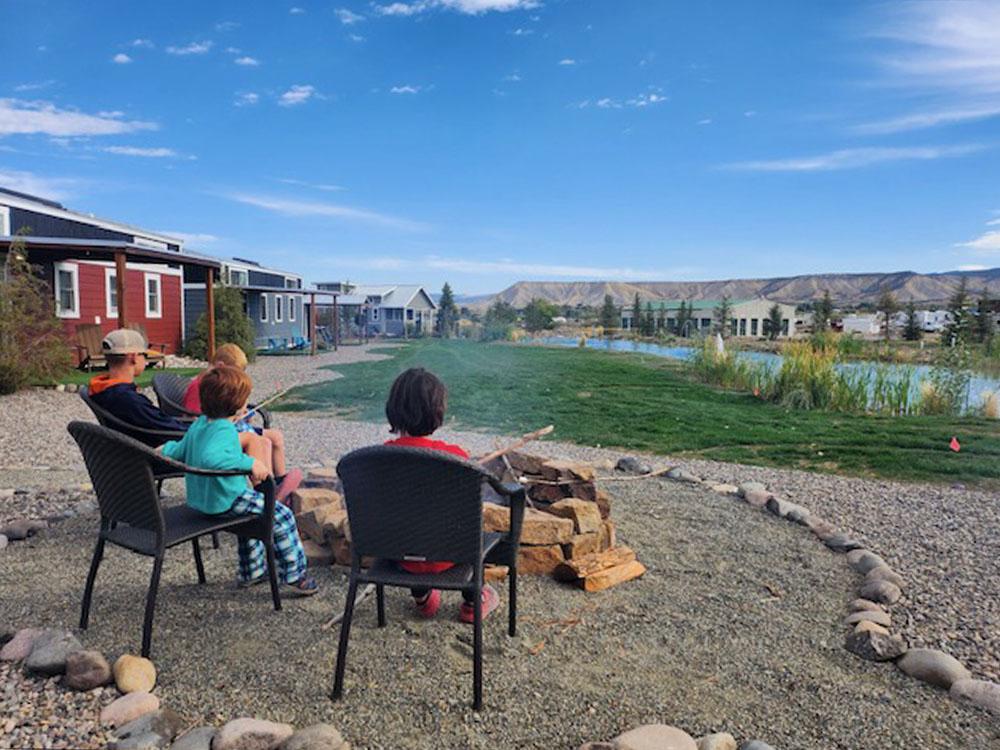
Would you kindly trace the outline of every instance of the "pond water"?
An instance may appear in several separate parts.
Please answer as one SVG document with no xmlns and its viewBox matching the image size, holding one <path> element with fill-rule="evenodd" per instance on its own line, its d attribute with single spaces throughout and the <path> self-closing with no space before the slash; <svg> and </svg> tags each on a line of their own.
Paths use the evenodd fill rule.
<svg viewBox="0 0 1000 750">
<path fill-rule="evenodd" d="M 681 360 L 689 359 L 695 350 L 693 346 L 669 346 L 652 343 L 621 339 L 587 338 L 585 347 L 607 351 L 630 352 Z M 987 393 L 1000 392 L 1000 380 L 971 372 L 966 406 L 974 408 L 979 406 Z M 919 387 L 919 383 L 929 377 L 932 367 L 928 365 L 903 365 L 890 364 L 884 365 L 893 376 L 909 370 L 914 387 Z M 780 367 L 782 360 L 781 355 L 767 352 L 743 351 L 738 356 L 774 369 Z M 574 347 L 579 347 L 579 338 L 551 336 L 523 339 L 521 343 Z M 867 361 L 840 363 L 837 368 L 847 372 L 871 368 L 881 363 Z"/>
</svg>

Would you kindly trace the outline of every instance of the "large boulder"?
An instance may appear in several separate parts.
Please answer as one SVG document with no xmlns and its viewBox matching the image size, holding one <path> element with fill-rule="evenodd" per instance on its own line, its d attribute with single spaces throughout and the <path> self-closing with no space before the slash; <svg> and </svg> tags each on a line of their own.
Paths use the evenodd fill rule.
<svg viewBox="0 0 1000 750">
<path fill-rule="evenodd" d="M 949 692 L 951 697 L 958 701 L 971 704 L 987 710 L 996 716 L 1000 716 L 1000 684 L 983 680 L 967 679 L 958 679 L 952 685 Z"/>
<path fill-rule="evenodd" d="M 541 511 L 529 508 L 525 512 L 521 536 L 521 543 L 528 545 L 549 545 L 567 543 L 572 539 L 574 532 L 574 521 L 568 518 L 563 518 Z"/>
<path fill-rule="evenodd" d="M 0 651 L 0 661 L 18 662 L 24 660 L 30 655 L 36 639 L 43 631 L 35 628 L 26 628 L 17 631 L 11 639 L 4 644 Z"/>
<path fill-rule="evenodd" d="M 156 672 L 155 667 L 149 659 L 132 655 L 126 654 L 117 659 L 112 669 L 117 687 L 122 693 L 143 692 L 151 692 L 156 683 Z"/>
<path fill-rule="evenodd" d="M 186 732 L 174 741 L 174 743 L 170 746 L 170 750 L 211 750 L 212 741 L 217 731 L 215 727 L 207 726 L 201 726 Z"/>
<path fill-rule="evenodd" d="M 910 650 L 895 663 L 906 674 L 922 681 L 947 690 L 957 681 L 970 679 L 972 674 L 955 658 L 943 652 L 931 649 L 920 648 Z"/>
<path fill-rule="evenodd" d="M 860 631 L 852 632 L 846 639 L 845 648 L 852 653 L 866 660 L 879 662 L 893 660 L 903 655 L 907 649 L 907 644 L 901 635 L 880 632 L 872 628 L 866 628 Z"/>
<path fill-rule="evenodd" d="M 849 565 L 856 571 L 864 575 L 874 568 L 887 565 L 883 558 L 867 549 L 856 549 L 847 553 L 847 560 Z"/>
<path fill-rule="evenodd" d="M 135 692 L 121 696 L 103 709 L 100 714 L 101 723 L 113 726 L 122 726 L 148 713 L 155 711 L 160 708 L 160 702 L 157 696 L 149 693 Z"/>
<path fill-rule="evenodd" d="M 178 733 L 184 729 L 188 722 L 184 717 L 169 709 L 159 709 L 143 715 L 119 727 L 114 734 L 115 738 L 110 745 L 111 750 L 142 750 L 167 747 Z"/>
<path fill-rule="evenodd" d="M 70 653 L 66 660 L 65 674 L 63 682 L 69 688 L 80 691 L 87 691 L 105 685 L 112 679 L 112 669 L 101 652 L 94 650 L 83 650 Z"/>
<path fill-rule="evenodd" d="M 255 718 L 239 718 L 228 722 L 216 734 L 212 744 L 212 750 L 274 750 L 293 734 L 293 728 L 290 724 L 277 723 Z"/>
<path fill-rule="evenodd" d="M 337 729 L 327 724 L 318 724 L 296 731 L 280 745 L 280 750 L 340 750 L 345 744 L 341 735 Z"/>
<path fill-rule="evenodd" d="M 635 728 L 616 737 L 613 741 L 616 750 L 698 750 L 697 745 L 692 737 L 679 728 L 662 724 L 650 724 Z"/>
<path fill-rule="evenodd" d="M 737 750 L 737 743 L 734 737 L 730 733 L 723 732 L 703 736 L 697 740 L 697 750 Z"/>
<path fill-rule="evenodd" d="M 595 503 L 577 498 L 570 498 L 554 503 L 547 508 L 548 513 L 564 518 L 572 519 L 574 526 L 575 534 L 595 533 L 600 531 L 602 521 L 599 509 Z"/>
<path fill-rule="evenodd" d="M 34 641 L 31 652 L 25 661 L 25 666 L 29 671 L 48 676 L 63 674 L 66 669 L 67 658 L 71 653 L 83 650 L 83 646 L 73 634 L 66 630 L 44 630 Z"/>
</svg>

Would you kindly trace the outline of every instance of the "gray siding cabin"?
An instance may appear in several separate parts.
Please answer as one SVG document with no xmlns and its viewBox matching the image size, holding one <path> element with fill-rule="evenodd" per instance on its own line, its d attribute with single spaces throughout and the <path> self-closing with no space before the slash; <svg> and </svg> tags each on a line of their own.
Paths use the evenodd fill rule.
<svg viewBox="0 0 1000 750">
<path fill-rule="evenodd" d="M 296 274 L 262 266 L 252 261 L 234 258 L 222 261 L 221 281 L 224 286 L 239 288 L 243 292 L 244 310 L 255 327 L 255 345 L 261 349 L 285 349 L 308 339 L 308 323 L 302 277 Z M 186 328 L 185 339 L 192 335 L 198 317 L 205 312 L 204 276 L 198 277 L 194 269 L 191 274 L 185 274 L 184 295 Z"/>
<path fill-rule="evenodd" d="M 427 291 L 419 285 L 352 285 L 341 282 L 324 282 L 317 284 L 317 289 L 342 293 L 340 304 L 346 309 L 356 308 L 360 325 L 366 328 L 367 336 L 406 337 L 416 335 L 429 335 L 434 332 L 437 309 L 437 305 Z"/>
</svg>

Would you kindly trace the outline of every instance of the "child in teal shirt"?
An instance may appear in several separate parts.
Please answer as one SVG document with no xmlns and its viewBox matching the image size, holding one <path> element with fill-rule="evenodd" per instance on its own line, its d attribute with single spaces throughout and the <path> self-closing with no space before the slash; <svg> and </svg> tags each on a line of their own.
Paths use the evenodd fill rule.
<svg viewBox="0 0 1000 750">
<path fill-rule="evenodd" d="M 168 442 L 161 447 L 166 457 L 200 468 L 215 470 L 248 470 L 255 485 L 270 475 L 263 462 L 243 453 L 234 421 L 245 412 L 252 385 L 247 374 L 235 367 L 219 366 L 202 376 L 199 388 L 203 414 L 191 425 L 181 440 Z M 208 477 L 189 474 L 185 477 L 187 505 L 209 515 L 230 512 L 241 514 L 263 514 L 264 498 L 261 492 L 248 488 L 245 476 Z M 281 580 L 299 594 L 310 595 L 319 591 L 315 580 L 306 573 L 306 559 L 292 511 L 286 505 L 276 504 L 273 539 L 275 556 Z M 264 543 L 260 540 L 239 538 L 239 579 L 241 585 L 248 586 L 266 579 L 266 557 Z"/>
</svg>

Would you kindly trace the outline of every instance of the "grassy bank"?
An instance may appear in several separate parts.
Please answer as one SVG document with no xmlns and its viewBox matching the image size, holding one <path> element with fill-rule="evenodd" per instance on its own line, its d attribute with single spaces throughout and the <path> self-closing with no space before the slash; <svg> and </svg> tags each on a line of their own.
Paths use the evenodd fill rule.
<svg viewBox="0 0 1000 750">
<path fill-rule="evenodd" d="M 391 360 L 337 366 L 345 378 L 297 389 L 279 408 L 294 410 L 330 410 L 344 417 L 382 421 L 384 401 L 393 378 L 405 367 L 424 366 L 441 376 L 450 389 L 449 416 L 456 426 L 480 428 L 512 434 L 555 423 L 557 440 L 746 463 L 908 480 L 984 482 L 1000 486 L 1000 425 L 984 419 L 943 417 L 897 418 L 787 410 L 744 393 L 726 392 L 689 380 L 679 364 L 660 358 L 589 350 L 491 345 L 456 341 L 416 342 L 391 351 Z M 948 443 L 954 434 L 963 443 L 961 453 L 950 452 Z"/>
</svg>

